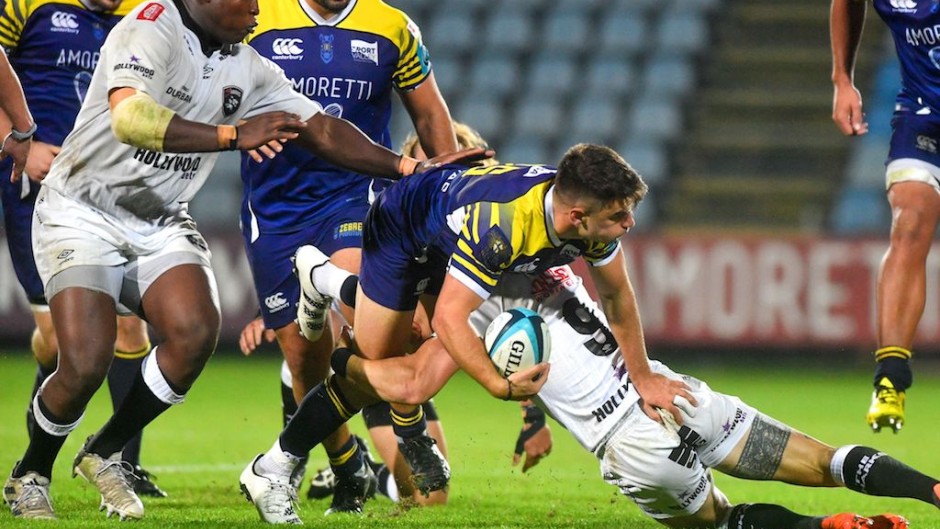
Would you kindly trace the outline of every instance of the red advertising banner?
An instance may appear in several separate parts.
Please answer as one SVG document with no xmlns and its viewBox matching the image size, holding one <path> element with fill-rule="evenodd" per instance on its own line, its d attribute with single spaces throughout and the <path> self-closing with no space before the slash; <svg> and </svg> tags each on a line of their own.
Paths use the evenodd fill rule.
<svg viewBox="0 0 940 529">
<path fill-rule="evenodd" d="M 704 236 L 629 236 L 623 241 L 628 270 L 638 296 L 647 340 L 652 345 L 690 346 L 868 348 L 873 347 L 874 287 L 886 241 L 818 238 L 791 238 Z M 213 266 L 218 280 L 223 316 L 223 341 L 234 342 L 243 325 L 256 313 L 258 303 L 238 234 L 207 237 L 213 253 Z M 27 345 L 32 322 L 28 306 L 16 280 L 4 239 L 0 243 L 0 343 Z M 940 349 L 940 249 L 934 250 L 928 263 L 926 306 L 917 341 L 922 351 Z M 577 268 L 582 273 L 587 269 L 580 264 Z"/>
</svg>

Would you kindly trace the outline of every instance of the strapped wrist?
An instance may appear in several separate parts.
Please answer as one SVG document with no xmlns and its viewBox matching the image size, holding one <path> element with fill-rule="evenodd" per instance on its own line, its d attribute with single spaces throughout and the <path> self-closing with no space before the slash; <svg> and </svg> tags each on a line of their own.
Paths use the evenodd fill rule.
<svg viewBox="0 0 940 529">
<path fill-rule="evenodd" d="M 409 176 L 413 174 L 417 168 L 420 162 L 416 159 L 402 154 L 399 159 L 398 170 L 399 174 L 403 177 Z"/>
<path fill-rule="evenodd" d="M 224 151 L 227 150 L 238 150 L 238 130 L 237 126 L 231 125 L 217 125 L 217 138 L 219 149 Z"/>
<path fill-rule="evenodd" d="M 30 127 L 25 131 L 19 131 L 12 127 L 9 134 L 14 140 L 21 142 L 32 138 L 38 129 L 38 124 L 34 121 Z"/>
</svg>

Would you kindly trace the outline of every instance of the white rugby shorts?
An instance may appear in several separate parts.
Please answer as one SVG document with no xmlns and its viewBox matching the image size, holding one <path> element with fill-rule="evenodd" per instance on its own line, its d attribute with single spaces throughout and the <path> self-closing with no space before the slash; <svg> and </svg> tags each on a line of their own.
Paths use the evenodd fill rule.
<svg viewBox="0 0 940 529">
<path fill-rule="evenodd" d="M 210 264 L 211 254 L 205 241 L 192 222 L 171 223 L 152 235 L 144 236 L 128 229 L 114 219 L 44 186 L 38 197 L 33 218 L 32 241 L 37 268 L 45 287 L 46 298 L 50 300 L 60 291 L 69 287 L 81 287 L 109 294 L 120 306 L 120 312 L 137 311 L 141 298 L 153 282 L 166 271 L 181 264 L 197 264 L 205 267 L 212 287 L 213 295 L 218 295 Z"/>
<path fill-rule="evenodd" d="M 713 391 L 707 384 L 693 377 L 677 374 L 659 362 L 651 362 L 653 371 L 674 379 L 681 379 L 689 385 L 698 404 L 694 418 L 683 414 L 683 426 L 678 429 L 652 420 L 635 403 L 631 411 L 598 454 L 603 480 L 620 488 L 622 493 L 628 496 L 649 516 L 659 519 L 690 515 L 698 511 L 708 498 L 713 485 L 710 469 L 724 460 L 749 429 L 758 412 L 735 397 Z"/>
</svg>

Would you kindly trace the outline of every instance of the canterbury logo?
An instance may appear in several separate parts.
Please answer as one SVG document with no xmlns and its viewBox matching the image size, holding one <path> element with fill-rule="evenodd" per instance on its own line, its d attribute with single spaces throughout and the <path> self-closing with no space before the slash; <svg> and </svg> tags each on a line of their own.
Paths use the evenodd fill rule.
<svg viewBox="0 0 940 529">
<path fill-rule="evenodd" d="M 264 301 L 266 306 L 271 312 L 275 312 L 287 306 L 288 303 L 284 296 L 285 295 L 281 292 L 276 293 L 276 294 L 266 297 Z"/>
<path fill-rule="evenodd" d="M 272 44 L 272 50 L 275 55 L 282 56 L 296 56 L 305 53 L 302 47 L 303 43 L 303 40 L 298 38 L 280 38 L 274 40 Z"/>
<path fill-rule="evenodd" d="M 51 22 L 54 27 L 64 29 L 78 29 L 78 24 L 75 14 L 58 11 L 52 15 Z"/>
<path fill-rule="evenodd" d="M 897 9 L 916 9 L 916 3 L 912 0 L 890 0 L 890 4 L 892 8 Z"/>
</svg>

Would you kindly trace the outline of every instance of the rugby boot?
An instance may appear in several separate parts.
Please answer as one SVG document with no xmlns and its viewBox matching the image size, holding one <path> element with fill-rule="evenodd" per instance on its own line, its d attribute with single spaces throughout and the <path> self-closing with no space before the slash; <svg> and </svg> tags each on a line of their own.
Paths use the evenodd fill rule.
<svg viewBox="0 0 940 529">
<path fill-rule="evenodd" d="M 887 377 L 883 377 L 878 383 L 872 395 L 872 401 L 866 417 L 866 421 L 875 433 L 880 432 L 882 427 L 889 426 L 895 434 L 902 428 L 904 421 L 904 414 L 905 392 L 897 390 Z"/>
<path fill-rule="evenodd" d="M 259 454 L 244 470 L 240 477 L 240 487 L 247 500 L 254 504 L 263 521 L 273 524 L 303 524 L 296 511 L 296 503 L 297 499 L 296 490 L 290 483 L 290 475 L 281 475 L 270 473 L 260 474 L 257 469 L 257 462 L 264 454 Z"/>
<path fill-rule="evenodd" d="M 872 529 L 908 529 L 909 523 L 907 519 L 899 515 L 886 513 L 868 517 L 873 521 Z"/>
<path fill-rule="evenodd" d="M 326 323 L 326 318 L 332 302 L 332 298 L 319 292 L 314 285 L 313 276 L 317 269 L 328 262 L 329 258 L 313 245 L 304 245 L 297 249 L 292 259 L 294 272 L 301 284 L 301 296 L 298 304 L 297 319 L 301 333 L 308 341 L 315 342 L 321 337 Z"/>
<path fill-rule="evenodd" d="M 364 460 L 361 468 L 351 475 L 347 476 L 337 476 L 333 493 L 333 497 L 330 508 L 324 514 L 340 513 L 361 514 L 364 502 L 373 497 L 378 487 L 378 480 L 370 466 Z"/>
<path fill-rule="evenodd" d="M 436 445 L 436 441 L 425 434 L 413 437 L 399 439 L 399 451 L 405 459 L 412 471 L 412 480 L 416 488 L 427 497 L 432 491 L 446 490 L 450 476 L 450 466 Z"/>
<path fill-rule="evenodd" d="M 4 486 L 3 493 L 4 502 L 10 506 L 13 516 L 24 519 L 55 519 L 56 515 L 51 503 L 49 493 L 50 479 L 32 471 L 19 478 L 9 477 Z"/>
<path fill-rule="evenodd" d="M 820 525 L 821 529 L 872 529 L 874 521 L 866 517 L 851 513 L 840 513 L 826 517 L 822 520 Z"/>
<path fill-rule="evenodd" d="M 96 454 L 87 452 L 87 446 L 92 438 L 90 436 L 76 457 L 73 463 L 73 478 L 77 475 L 96 486 L 101 495 L 101 501 L 99 509 L 105 511 L 108 517 L 117 514 L 121 520 L 130 519 L 141 519 L 144 514 L 144 508 L 140 499 L 135 492 L 132 484 L 135 479 L 131 465 L 121 460 L 121 455 L 119 451 L 106 459 Z"/>
</svg>

